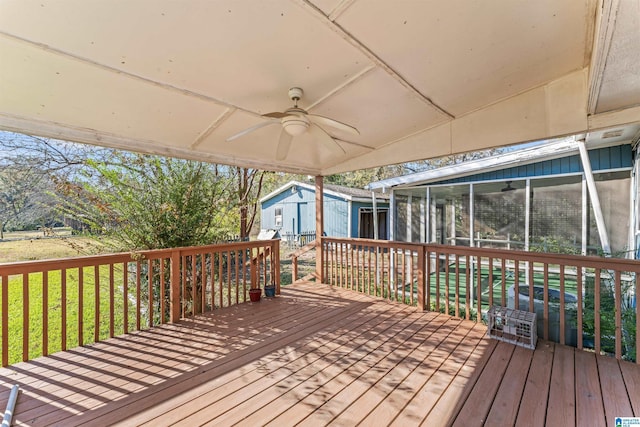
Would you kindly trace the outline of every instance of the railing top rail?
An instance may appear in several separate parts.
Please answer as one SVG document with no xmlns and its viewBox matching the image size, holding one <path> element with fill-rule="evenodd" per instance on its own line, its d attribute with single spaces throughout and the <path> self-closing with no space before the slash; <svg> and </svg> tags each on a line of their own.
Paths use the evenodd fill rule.
<svg viewBox="0 0 640 427">
<path fill-rule="evenodd" d="M 314 249 L 317 245 L 317 241 L 315 240 L 308 243 L 304 246 L 297 250 L 293 253 L 288 256 L 291 258 L 295 258 L 300 256 L 307 252 L 308 252 Z"/>
<path fill-rule="evenodd" d="M 108 264 L 112 264 L 162 258 L 170 258 L 173 252 L 178 252 L 182 255 L 190 255 L 198 253 L 218 252 L 261 247 L 272 246 L 278 239 L 266 240 L 243 242 L 238 242 L 197 246 L 136 251 L 130 252 L 88 256 L 31 261 L 25 261 L 0 264 L 0 276 L 33 273 L 48 271 L 83 267 Z"/>
</svg>

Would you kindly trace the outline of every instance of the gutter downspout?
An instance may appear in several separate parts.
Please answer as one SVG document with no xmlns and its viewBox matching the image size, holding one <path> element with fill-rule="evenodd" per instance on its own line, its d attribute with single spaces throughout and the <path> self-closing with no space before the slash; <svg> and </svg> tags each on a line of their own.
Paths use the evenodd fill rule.
<svg viewBox="0 0 640 427">
<path fill-rule="evenodd" d="M 10 427 L 12 424 L 12 420 L 14 413 L 16 403 L 19 390 L 19 386 L 16 384 L 12 387 L 5 412 L 3 418 L 2 422 L 1 427 Z"/>
<path fill-rule="evenodd" d="M 374 229 L 374 239 L 377 240 L 379 239 L 378 226 L 378 220 L 377 205 L 376 196 L 374 191 L 371 192 L 372 198 L 373 217 Z"/>
<path fill-rule="evenodd" d="M 602 212 L 601 206 L 595 183 L 585 142 L 584 140 L 577 141 L 577 143 L 584 172 L 587 184 L 588 191 L 594 212 L 600 240 L 604 253 L 605 257 L 611 257 L 611 250 L 609 238 L 606 228 L 606 226 Z"/>
</svg>

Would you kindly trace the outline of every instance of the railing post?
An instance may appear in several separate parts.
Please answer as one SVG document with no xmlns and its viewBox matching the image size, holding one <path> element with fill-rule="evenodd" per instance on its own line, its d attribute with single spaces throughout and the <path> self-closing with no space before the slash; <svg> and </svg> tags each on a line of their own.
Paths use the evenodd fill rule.
<svg viewBox="0 0 640 427">
<path fill-rule="evenodd" d="M 175 251 L 171 253 L 170 266 L 171 270 L 170 289 L 170 322 L 173 323 L 177 322 L 180 318 L 181 311 L 180 290 L 180 262 L 181 256 L 179 251 Z"/>
<path fill-rule="evenodd" d="M 323 270 L 323 250 L 322 243 L 324 215 L 323 210 L 323 176 L 315 176 L 315 192 L 316 214 L 316 265 L 315 274 L 317 283 L 324 283 Z"/>
<path fill-rule="evenodd" d="M 425 272 L 426 264 L 426 256 L 425 258 L 426 246 L 420 246 L 418 253 L 418 259 L 417 261 L 418 265 L 417 272 L 418 294 L 418 311 L 424 311 L 426 307 L 425 301 L 426 287 L 426 276 Z"/>
<path fill-rule="evenodd" d="M 293 256 L 292 259 L 292 283 L 294 283 L 297 281 L 298 273 L 298 258 L 297 256 Z"/>
<path fill-rule="evenodd" d="M 280 296 L 280 289 L 281 283 L 280 278 L 281 274 L 280 269 L 280 246 L 279 248 L 280 240 L 275 240 L 273 244 L 273 250 L 272 248 L 273 254 L 274 266 L 275 276 L 276 294 Z"/>
</svg>

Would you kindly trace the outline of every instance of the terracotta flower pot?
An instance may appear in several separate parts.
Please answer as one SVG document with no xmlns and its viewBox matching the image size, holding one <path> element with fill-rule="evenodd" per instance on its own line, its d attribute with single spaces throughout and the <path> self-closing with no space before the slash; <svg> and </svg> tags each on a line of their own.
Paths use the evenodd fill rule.
<svg viewBox="0 0 640 427">
<path fill-rule="evenodd" d="M 250 289 L 249 291 L 250 301 L 253 302 L 259 302 L 261 297 L 261 293 L 262 293 L 261 289 L 257 288 L 255 289 Z"/>
</svg>

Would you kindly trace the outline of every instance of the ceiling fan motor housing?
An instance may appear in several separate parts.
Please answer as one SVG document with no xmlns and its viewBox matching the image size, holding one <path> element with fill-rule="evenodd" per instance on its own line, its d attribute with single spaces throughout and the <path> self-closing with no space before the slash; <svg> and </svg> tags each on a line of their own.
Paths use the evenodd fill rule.
<svg viewBox="0 0 640 427">
<path fill-rule="evenodd" d="M 292 87 L 291 89 L 290 87 L 288 94 L 290 99 L 296 101 L 301 99 L 303 94 L 303 90 L 301 88 L 297 87 Z"/>
<path fill-rule="evenodd" d="M 297 136 L 302 134 L 306 132 L 310 125 L 309 121 L 305 116 L 301 115 L 287 115 L 281 119 L 281 123 L 285 131 L 289 134 L 293 136 Z"/>
</svg>

